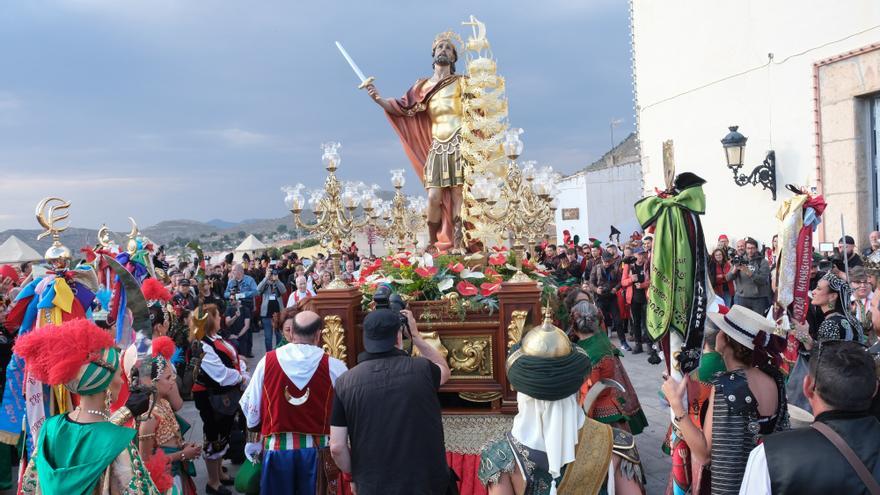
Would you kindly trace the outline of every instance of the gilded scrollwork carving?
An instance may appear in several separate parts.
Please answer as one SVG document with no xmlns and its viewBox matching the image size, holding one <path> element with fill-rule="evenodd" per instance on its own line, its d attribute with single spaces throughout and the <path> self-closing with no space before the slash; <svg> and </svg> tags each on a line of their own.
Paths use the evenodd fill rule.
<svg viewBox="0 0 880 495">
<path fill-rule="evenodd" d="M 430 345 L 439 351 L 445 360 L 448 355 L 448 350 L 441 340 L 437 331 L 433 331 L 431 332 L 419 332 L 424 340 Z M 420 356 L 421 354 L 417 347 L 413 346 L 412 351 L 412 356 Z"/>
<path fill-rule="evenodd" d="M 323 350 L 331 356 L 345 362 L 347 355 L 347 349 L 345 343 L 345 334 L 342 322 L 341 317 L 337 315 L 329 315 L 324 317 L 324 329 L 322 330 Z"/>
<path fill-rule="evenodd" d="M 470 374 L 477 373 L 480 375 L 491 375 L 491 360 L 489 355 L 490 344 L 488 339 L 466 339 L 461 342 L 461 347 L 453 348 L 448 360 L 451 370 L 455 373 L 456 371 Z"/>
<path fill-rule="evenodd" d="M 511 322 L 508 328 L 508 337 L 507 348 L 509 352 L 511 347 L 520 342 L 522 338 L 525 327 L 528 314 L 528 310 L 514 310 L 511 315 Z"/>
</svg>

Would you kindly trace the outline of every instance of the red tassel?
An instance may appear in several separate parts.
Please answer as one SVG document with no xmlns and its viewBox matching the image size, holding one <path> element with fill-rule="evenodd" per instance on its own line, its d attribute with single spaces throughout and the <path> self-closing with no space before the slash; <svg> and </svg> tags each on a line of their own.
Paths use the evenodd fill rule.
<svg viewBox="0 0 880 495">
<path fill-rule="evenodd" d="M 144 464 L 147 469 L 154 484 L 159 492 L 163 493 L 170 489 L 173 485 L 173 479 L 171 475 L 170 458 L 161 450 L 157 450 Z"/>
</svg>

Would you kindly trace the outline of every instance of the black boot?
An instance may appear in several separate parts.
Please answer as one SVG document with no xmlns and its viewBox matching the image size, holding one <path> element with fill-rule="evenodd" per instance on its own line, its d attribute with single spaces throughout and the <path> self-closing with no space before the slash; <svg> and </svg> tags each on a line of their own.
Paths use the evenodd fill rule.
<svg viewBox="0 0 880 495">
<path fill-rule="evenodd" d="M 661 359 L 653 345 L 649 347 L 649 355 L 648 360 L 647 360 L 649 364 L 656 365 L 661 363 Z"/>
<path fill-rule="evenodd" d="M 632 354 L 640 354 L 644 352 L 643 345 L 642 343 L 638 342 L 633 349 Z"/>
</svg>

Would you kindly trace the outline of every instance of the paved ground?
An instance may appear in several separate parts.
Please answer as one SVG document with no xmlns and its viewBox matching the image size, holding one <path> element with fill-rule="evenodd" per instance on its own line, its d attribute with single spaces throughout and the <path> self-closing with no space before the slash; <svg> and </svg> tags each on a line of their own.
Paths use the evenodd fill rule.
<svg viewBox="0 0 880 495">
<path fill-rule="evenodd" d="M 661 452 L 660 447 L 665 438 L 670 419 L 668 408 L 661 407 L 658 392 L 662 381 L 661 376 L 665 368 L 665 362 L 655 366 L 647 363 L 647 353 L 634 355 L 624 351 L 623 363 L 633 384 L 637 391 L 641 405 L 648 419 L 649 425 L 636 439 L 648 482 L 647 491 L 648 495 L 664 494 L 670 470 L 671 462 L 669 457 Z"/>
</svg>

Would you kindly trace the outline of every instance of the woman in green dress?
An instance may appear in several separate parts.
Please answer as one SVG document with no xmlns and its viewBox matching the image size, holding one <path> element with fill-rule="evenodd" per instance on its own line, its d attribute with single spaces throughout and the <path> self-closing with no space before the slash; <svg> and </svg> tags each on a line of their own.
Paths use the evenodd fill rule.
<svg viewBox="0 0 880 495">
<path fill-rule="evenodd" d="M 69 413 L 48 417 L 40 429 L 37 443 L 21 482 L 21 492 L 27 494 L 66 495 L 114 494 L 155 495 L 159 493 L 134 444 L 136 430 L 117 425 L 146 410 L 147 395 L 135 392 L 111 420 L 109 407 L 122 385 L 119 350 L 110 334 L 87 319 L 76 319 L 57 326 L 44 326 L 19 337 L 13 351 L 25 360 L 27 374 L 47 385 L 62 385 L 79 398 L 79 406 Z"/>
</svg>

